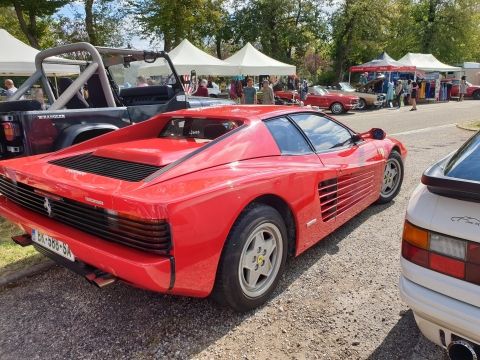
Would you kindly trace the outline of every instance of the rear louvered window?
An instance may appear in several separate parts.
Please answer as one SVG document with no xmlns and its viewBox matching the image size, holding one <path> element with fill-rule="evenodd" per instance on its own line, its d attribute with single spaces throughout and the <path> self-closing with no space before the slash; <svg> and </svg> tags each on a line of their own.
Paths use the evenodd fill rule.
<svg viewBox="0 0 480 360">
<path fill-rule="evenodd" d="M 78 155 L 51 161 L 49 163 L 66 168 L 107 177 L 133 182 L 137 182 L 143 180 L 161 168 L 160 166 L 149 165 L 122 160 L 120 160 L 96 156 L 91 153 Z"/>
</svg>

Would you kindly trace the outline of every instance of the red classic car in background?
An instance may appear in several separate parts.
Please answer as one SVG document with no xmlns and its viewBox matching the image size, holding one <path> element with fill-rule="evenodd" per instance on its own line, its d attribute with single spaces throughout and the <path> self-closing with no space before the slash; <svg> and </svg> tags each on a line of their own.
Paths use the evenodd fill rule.
<svg viewBox="0 0 480 360">
<path fill-rule="evenodd" d="M 374 202 L 384 203 L 392 200 L 399 192 L 403 177 L 404 146 L 396 140 L 387 138 L 381 128 L 360 134 L 320 112 L 297 107 L 277 106 L 226 106 L 184 110 L 158 115 L 148 120 L 47 155 L 7 160 L 0 163 L 0 214 L 21 226 L 25 234 L 13 238 L 20 245 L 34 245 L 36 249 L 101 287 L 119 279 L 139 287 L 164 293 L 203 297 L 210 295 L 240 312 L 254 308 L 265 302 L 274 290 L 284 269 L 287 255 L 299 255 Z"/>
<path fill-rule="evenodd" d="M 467 87 L 465 97 L 471 97 L 476 100 L 480 100 L 480 86 L 471 84 L 472 83 L 467 82 Z M 445 81 L 452 84 L 452 86 L 450 96 L 453 97 L 459 97 L 459 86 L 460 80 L 456 79 L 452 79 L 452 80 L 447 79 Z"/>
<path fill-rule="evenodd" d="M 314 86 L 309 88 L 309 92 L 306 99 L 303 101 L 304 105 L 316 106 L 323 109 L 329 109 L 334 114 L 340 114 L 356 108 L 359 104 L 359 96 L 347 95 L 336 93 L 331 93 L 319 86 Z M 293 91 L 276 91 L 275 94 L 278 98 L 289 100 L 300 100 L 300 96 L 297 91 Z"/>
</svg>

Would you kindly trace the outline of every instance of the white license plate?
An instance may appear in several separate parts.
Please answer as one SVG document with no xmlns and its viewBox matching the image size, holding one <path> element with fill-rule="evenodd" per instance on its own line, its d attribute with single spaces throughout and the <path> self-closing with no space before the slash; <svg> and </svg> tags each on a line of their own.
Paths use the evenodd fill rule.
<svg viewBox="0 0 480 360">
<path fill-rule="evenodd" d="M 72 252 L 67 244 L 51 237 L 51 236 L 42 233 L 37 230 L 33 229 L 32 232 L 32 241 L 33 241 L 43 247 L 48 249 L 53 252 L 73 262 L 75 258 Z"/>
</svg>

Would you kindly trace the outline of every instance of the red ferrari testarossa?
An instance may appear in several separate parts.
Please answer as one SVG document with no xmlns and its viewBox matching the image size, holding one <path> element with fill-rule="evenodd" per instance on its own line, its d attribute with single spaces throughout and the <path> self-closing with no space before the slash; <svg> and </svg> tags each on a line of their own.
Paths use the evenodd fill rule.
<svg viewBox="0 0 480 360">
<path fill-rule="evenodd" d="M 400 142 L 386 137 L 380 128 L 359 134 L 325 114 L 308 109 L 277 106 L 227 106 L 185 110 L 158 115 L 145 122 L 130 126 L 54 153 L 0 162 L 0 214 L 19 225 L 26 233 L 13 239 L 22 246 L 30 245 L 101 287 L 119 279 L 136 286 L 164 293 L 203 297 L 210 295 L 239 311 L 249 310 L 265 302 L 274 290 L 284 269 L 287 255 L 298 255 L 373 203 L 390 201 L 398 194 L 403 178 L 403 163 L 407 150 Z"/>
</svg>

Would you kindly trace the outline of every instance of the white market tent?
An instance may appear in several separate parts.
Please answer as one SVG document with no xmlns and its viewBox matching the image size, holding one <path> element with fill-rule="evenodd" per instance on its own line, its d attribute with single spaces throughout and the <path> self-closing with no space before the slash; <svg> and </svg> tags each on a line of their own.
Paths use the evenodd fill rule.
<svg viewBox="0 0 480 360">
<path fill-rule="evenodd" d="M 36 71 L 35 66 L 35 57 L 40 51 L 24 43 L 13 36 L 4 29 L 0 29 L 0 76 L 30 76 Z M 56 64 L 44 64 L 44 69 L 46 74 L 51 76 L 56 75 L 64 75 L 79 74 L 79 68 L 77 65 Z M 56 57 L 51 57 L 52 60 L 60 62 L 68 60 Z"/>
<path fill-rule="evenodd" d="M 222 75 L 227 76 L 232 75 L 236 75 L 235 68 L 229 64 L 219 59 L 204 52 L 192 44 L 185 38 L 180 44 L 171 51 L 168 54 L 179 75 L 189 74 L 192 70 L 196 71 L 197 75 Z M 170 69 L 164 59 L 158 59 L 152 63 L 146 63 L 139 68 L 139 74 L 148 76 L 167 75 L 171 73 Z"/>
<path fill-rule="evenodd" d="M 296 72 L 296 67 L 292 65 L 286 64 L 269 57 L 256 49 L 248 42 L 243 48 L 233 55 L 224 61 L 236 67 L 236 75 L 294 75 Z"/>
<path fill-rule="evenodd" d="M 411 53 L 407 53 L 405 56 L 398 60 L 399 63 L 410 66 L 416 66 L 417 69 L 427 72 L 432 72 L 436 71 L 443 72 L 453 72 L 463 70 L 459 67 L 456 67 L 445 64 L 441 62 L 437 59 L 431 54 Z"/>
</svg>

